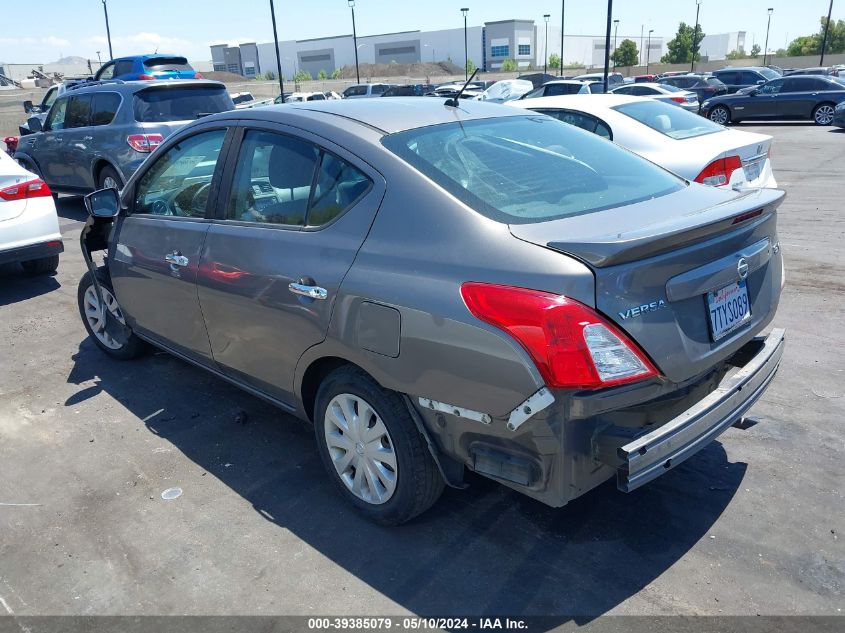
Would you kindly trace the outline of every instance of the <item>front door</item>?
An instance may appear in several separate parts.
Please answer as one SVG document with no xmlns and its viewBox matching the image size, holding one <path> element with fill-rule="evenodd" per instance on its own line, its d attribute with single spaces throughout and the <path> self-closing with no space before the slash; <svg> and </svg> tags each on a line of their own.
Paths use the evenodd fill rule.
<svg viewBox="0 0 845 633">
<path fill-rule="evenodd" d="M 133 185 L 130 213 L 121 219 L 110 249 L 110 273 L 121 309 L 133 329 L 173 350 L 201 363 L 212 364 L 208 337 L 197 297 L 197 276 L 202 251 L 210 224 L 206 216 L 206 209 L 219 181 L 214 179 L 215 170 L 222 169 L 221 155 L 227 131 L 224 127 L 200 131 L 166 147 Z"/>
<path fill-rule="evenodd" d="M 776 79 L 761 85 L 754 95 L 749 94 L 744 101 L 745 111 L 741 116 L 747 118 L 771 118 L 781 114 L 782 100 L 781 94 L 784 88 L 785 79 Z M 737 112 L 737 118 L 741 117 Z"/>
<path fill-rule="evenodd" d="M 42 177 L 50 187 L 61 188 L 69 177 L 69 168 L 61 159 L 61 153 L 65 131 L 65 120 L 68 107 L 69 97 L 64 97 L 56 100 L 45 121 L 44 131 L 37 136 L 33 150 L 33 157 L 36 161 Z"/>
<path fill-rule="evenodd" d="M 228 192 L 220 198 L 217 216 L 208 233 L 198 279 L 199 300 L 206 322 L 214 359 L 223 372 L 281 401 L 292 404 L 292 386 L 296 364 L 307 348 L 324 341 L 339 287 L 368 232 L 385 189 L 378 173 L 341 149 L 278 125 L 245 130 L 237 156 L 232 149 L 228 161 L 234 174 Z"/>
</svg>

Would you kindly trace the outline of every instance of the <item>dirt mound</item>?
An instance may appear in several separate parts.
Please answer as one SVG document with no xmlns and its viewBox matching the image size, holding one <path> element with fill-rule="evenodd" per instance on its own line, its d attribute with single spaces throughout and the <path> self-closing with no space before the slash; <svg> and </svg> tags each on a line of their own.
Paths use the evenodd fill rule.
<svg viewBox="0 0 845 633">
<path fill-rule="evenodd" d="M 394 77 L 426 77 L 461 74 L 464 70 L 450 61 L 445 62 L 404 64 L 395 63 L 385 64 L 378 64 L 362 63 L 358 65 L 362 81 L 367 77 L 377 77 L 381 78 Z M 341 68 L 341 79 L 355 79 L 356 75 L 355 65 L 347 65 Z"/>
<path fill-rule="evenodd" d="M 203 78 L 224 82 L 241 82 L 246 81 L 245 77 L 236 73 L 225 71 L 211 71 L 207 72 L 202 72 Z"/>
</svg>

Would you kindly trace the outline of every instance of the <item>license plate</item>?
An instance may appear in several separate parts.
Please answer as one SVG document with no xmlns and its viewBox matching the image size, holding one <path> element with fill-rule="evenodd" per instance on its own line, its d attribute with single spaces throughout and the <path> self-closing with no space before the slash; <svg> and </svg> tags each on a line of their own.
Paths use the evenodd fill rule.
<svg viewBox="0 0 845 633">
<path fill-rule="evenodd" d="M 751 319 L 750 303 L 747 292 L 746 284 L 744 280 L 737 283 L 733 283 L 715 291 L 708 292 L 707 298 L 712 337 L 714 341 L 719 340 L 742 326 Z"/>
<path fill-rule="evenodd" d="M 759 176 L 761 171 L 762 165 L 762 161 L 757 161 L 744 165 L 744 171 L 747 181 L 752 181 L 756 180 Z"/>
</svg>

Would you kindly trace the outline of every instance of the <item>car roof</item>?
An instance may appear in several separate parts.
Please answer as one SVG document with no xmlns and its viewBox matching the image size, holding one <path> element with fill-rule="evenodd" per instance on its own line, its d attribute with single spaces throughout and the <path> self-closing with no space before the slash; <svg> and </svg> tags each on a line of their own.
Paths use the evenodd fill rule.
<svg viewBox="0 0 845 633">
<path fill-rule="evenodd" d="M 767 67 L 765 67 L 741 66 L 743 67 L 726 67 L 712 72 L 715 73 L 721 72 L 738 71 L 750 71 L 759 72 L 763 69 L 772 70 Z"/>
<path fill-rule="evenodd" d="M 162 89 L 169 89 L 181 86 L 195 87 L 199 86 L 214 87 L 226 87 L 221 82 L 210 80 L 182 79 L 184 80 L 158 80 L 136 81 L 107 80 L 86 82 L 67 89 L 61 96 L 83 94 L 105 91 L 114 92 L 127 92 L 132 93 L 149 88 Z"/>
<path fill-rule="evenodd" d="M 584 85 L 590 82 L 578 79 L 577 79 L 559 79 L 555 80 L 551 80 L 543 84 L 543 86 L 554 84 L 571 84 Z"/>
<path fill-rule="evenodd" d="M 338 125 L 345 125 L 344 120 L 350 120 L 388 134 L 406 130 L 454 122 L 465 122 L 474 120 L 525 115 L 519 111 L 503 105 L 473 100 L 462 100 L 459 107 L 445 106 L 445 99 L 434 97 L 423 98 L 415 97 L 398 97 L 389 99 L 356 99 L 301 102 L 270 106 L 249 112 L 239 111 L 230 111 L 210 116 L 205 119 L 255 119 L 284 122 L 289 112 L 298 112 L 304 115 L 319 114 L 336 116 Z"/>
<path fill-rule="evenodd" d="M 139 59 L 143 60 L 157 58 L 173 58 L 175 57 L 188 59 L 183 55 L 163 53 L 152 53 L 154 54 L 131 55 L 114 58 L 109 61 L 113 61 L 132 60 Z"/>
<path fill-rule="evenodd" d="M 506 105 L 510 107 L 515 107 L 532 109 L 545 107 L 578 109 L 588 113 L 597 112 L 630 103 L 639 103 L 650 98 L 616 93 L 603 93 L 599 94 L 582 94 L 541 97 L 510 102 Z"/>
<path fill-rule="evenodd" d="M 635 84 L 625 84 L 625 86 L 620 86 L 612 89 L 617 90 L 634 86 L 639 87 L 649 87 L 653 88 L 666 89 L 665 85 L 655 82 L 639 82 Z"/>
</svg>

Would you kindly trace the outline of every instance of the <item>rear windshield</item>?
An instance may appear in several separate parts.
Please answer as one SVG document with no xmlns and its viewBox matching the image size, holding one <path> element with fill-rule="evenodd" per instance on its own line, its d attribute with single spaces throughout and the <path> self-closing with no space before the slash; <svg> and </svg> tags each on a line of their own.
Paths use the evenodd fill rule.
<svg viewBox="0 0 845 633">
<path fill-rule="evenodd" d="M 678 92 L 682 91 L 682 89 L 674 85 L 666 83 L 667 84 L 660 84 L 664 90 L 665 89 L 668 92 Z"/>
<path fill-rule="evenodd" d="M 679 178 L 639 157 L 593 134 L 546 116 L 517 116 L 444 124 L 394 133 L 381 139 L 387 148 L 466 204 L 487 217 L 503 223 L 516 224 L 535 223 L 623 206 L 675 192 L 686 185 Z"/>
<path fill-rule="evenodd" d="M 708 134 L 725 131 L 725 128 L 697 114 L 692 113 L 678 107 L 652 99 L 623 104 L 612 108 L 617 111 L 671 138 L 678 140 L 702 136 Z"/>
<path fill-rule="evenodd" d="M 145 60 L 144 63 L 145 68 L 158 72 L 167 71 L 174 71 L 193 70 L 185 57 L 159 57 Z"/>
<path fill-rule="evenodd" d="M 189 87 L 149 89 L 134 94 L 134 109 L 135 119 L 140 122 L 164 122 L 193 120 L 202 115 L 226 111 L 233 108 L 232 100 L 224 87 L 197 86 Z"/>
</svg>

